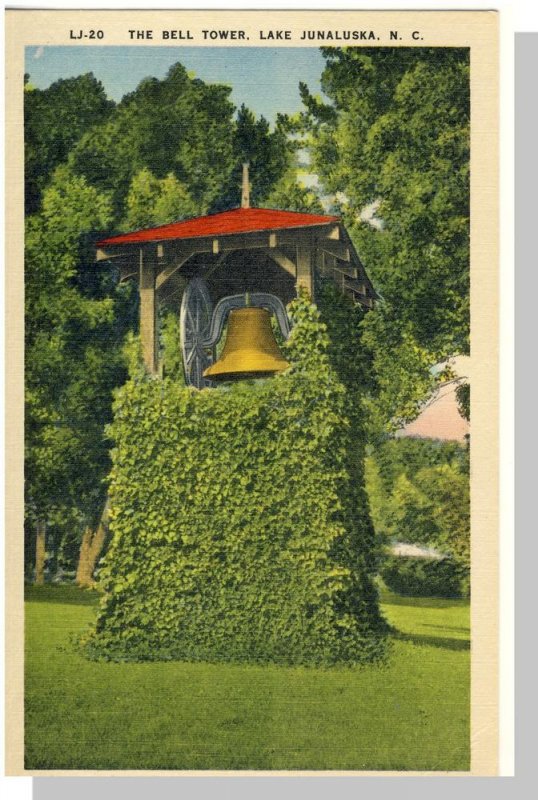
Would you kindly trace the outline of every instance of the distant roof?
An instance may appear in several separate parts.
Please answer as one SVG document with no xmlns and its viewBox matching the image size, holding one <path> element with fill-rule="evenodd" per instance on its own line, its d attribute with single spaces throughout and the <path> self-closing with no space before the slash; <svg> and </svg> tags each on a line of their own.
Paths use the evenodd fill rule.
<svg viewBox="0 0 538 800">
<path fill-rule="evenodd" d="M 460 415 L 456 391 L 460 383 L 471 382 L 471 360 L 469 356 L 457 356 L 442 364 L 436 365 L 439 370 L 449 366 L 455 375 L 457 379 L 441 383 L 425 405 L 419 416 L 396 433 L 396 437 L 427 438 L 438 439 L 444 441 L 454 441 L 465 442 L 470 432 L 470 423 Z"/>
<path fill-rule="evenodd" d="M 186 239 L 199 237 L 247 233 L 259 231 L 308 227 L 341 222 L 338 217 L 277 210 L 253 208 L 237 208 L 237 209 L 171 223 L 165 225 L 131 232 L 103 239 L 96 243 L 98 247 L 113 245 L 158 241 L 170 239 Z"/>
<path fill-rule="evenodd" d="M 433 548 L 421 546 L 413 543 L 399 542 L 397 541 L 392 543 L 389 549 L 392 554 L 401 557 L 411 557 L 428 559 L 433 560 L 444 560 L 446 556 Z"/>
</svg>

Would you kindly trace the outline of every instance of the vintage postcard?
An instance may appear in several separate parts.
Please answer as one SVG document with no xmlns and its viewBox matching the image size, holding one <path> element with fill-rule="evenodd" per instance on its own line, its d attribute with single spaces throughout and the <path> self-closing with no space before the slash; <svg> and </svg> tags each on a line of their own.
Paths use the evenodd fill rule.
<svg viewBox="0 0 538 800">
<path fill-rule="evenodd" d="M 38 11 L 7 10 L 7 469 L 7 768 L 10 775 L 248 774 L 497 775 L 499 742 L 498 661 L 498 13 L 491 11 Z"/>
</svg>

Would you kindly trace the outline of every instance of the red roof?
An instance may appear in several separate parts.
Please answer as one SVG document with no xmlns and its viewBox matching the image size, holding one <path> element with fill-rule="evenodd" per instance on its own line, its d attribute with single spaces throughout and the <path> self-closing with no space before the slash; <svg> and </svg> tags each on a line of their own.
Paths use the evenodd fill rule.
<svg viewBox="0 0 538 800">
<path fill-rule="evenodd" d="M 103 246 L 176 239 L 180 239 L 254 232 L 258 231 L 297 228 L 340 222 L 337 216 L 326 216 L 288 211 L 252 208 L 238 208 L 233 210 L 167 224 L 157 227 L 136 231 L 107 238 L 97 242 L 97 246 Z"/>
</svg>

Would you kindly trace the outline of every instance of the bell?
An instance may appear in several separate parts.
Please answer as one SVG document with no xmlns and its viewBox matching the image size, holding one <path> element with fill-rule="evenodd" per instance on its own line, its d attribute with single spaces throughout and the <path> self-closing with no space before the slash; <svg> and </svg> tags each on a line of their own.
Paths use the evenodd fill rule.
<svg viewBox="0 0 538 800">
<path fill-rule="evenodd" d="M 271 324 L 271 315 L 266 309 L 258 307 L 246 307 L 230 311 L 226 341 L 220 359 L 204 371 L 203 376 L 215 381 L 227 381 L 268 377 L 284 370 L 291 365 L 283 358 L 275 339 Z"/>
</svg>

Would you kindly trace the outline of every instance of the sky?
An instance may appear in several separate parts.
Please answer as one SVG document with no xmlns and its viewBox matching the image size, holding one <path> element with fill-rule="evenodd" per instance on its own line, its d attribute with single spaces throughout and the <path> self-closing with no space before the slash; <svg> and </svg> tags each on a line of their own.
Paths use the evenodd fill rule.
<svg viewBox="0 0 538 800">
<path fill-rule="evenodd" d="M 244 102 L 257 116 L 262 115 L 271 123 L 275 121 L 277 112 L 294 113 L 302 109 L 298 86 L 299 81 L 304 81 L 313 93 L 321 93 L 319 80 L 325 61 L 317 48 L 194 47 L 134 46 L 40 46 L 26 48 L 25 72 L 30 73 L 30 84 L 43 90 L 56 80 L 91 72 L 101 81 L 109 98 L 119 101 L 124 94 L 135 89 L 142 79 L 149 76 L 163 78 L 171 65 L 179 61 L 190 71 L 206 82 L 224 83 L 232 86 L 231 100 L 239 107 Z"/>
</svg>

